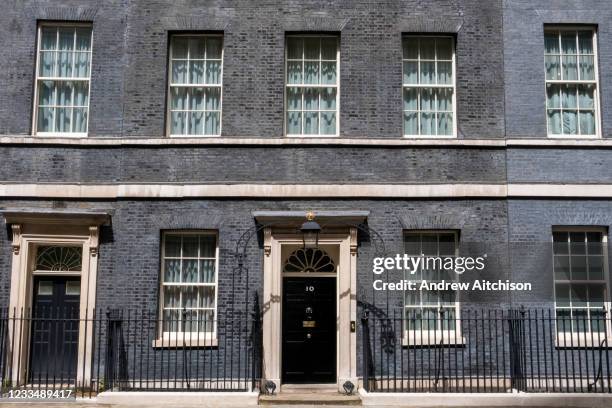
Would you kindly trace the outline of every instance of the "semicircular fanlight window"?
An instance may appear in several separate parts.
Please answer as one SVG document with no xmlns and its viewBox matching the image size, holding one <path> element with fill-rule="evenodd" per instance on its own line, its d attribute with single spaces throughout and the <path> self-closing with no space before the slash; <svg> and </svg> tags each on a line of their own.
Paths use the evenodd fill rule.
<svg viewBox="0 0 612 408">
<path fill-rule="evenodd" d="M 71 271 L 81 271 L 82 265 L 82 247 L 60 246 L 42 246 L 38 248 L 36 263 L 36 270 L 43 271 L 60 271 L 64 272 Z"/>
<path fill-rule="evenodd" d="M 316 273 L 331 273 L 335 272 L 335 266 L 334 262 L 326 252 L 320 249 L 307 249 L 299 249 L 293 252 L 287 259 L 282 272 L 293 273 L 303 272 Z"/>
</svg>

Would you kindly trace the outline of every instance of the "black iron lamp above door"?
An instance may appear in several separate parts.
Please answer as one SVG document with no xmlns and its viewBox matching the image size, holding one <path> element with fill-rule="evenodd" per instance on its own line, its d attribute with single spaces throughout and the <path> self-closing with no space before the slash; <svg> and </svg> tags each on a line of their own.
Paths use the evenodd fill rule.
<svg viewBox="0 0 612 408">
<path fill-rule="evenodd" d="M 315 216 L 315 212 L 309 211 L 306 215 L 306 221 L 302 225 L 300 229 L 302 234 L 304 249 L 314 249 L 318 248 L 318 244 L 319 236 L 321 229 L 320 225 L 314 220 Z"/>
</svg>

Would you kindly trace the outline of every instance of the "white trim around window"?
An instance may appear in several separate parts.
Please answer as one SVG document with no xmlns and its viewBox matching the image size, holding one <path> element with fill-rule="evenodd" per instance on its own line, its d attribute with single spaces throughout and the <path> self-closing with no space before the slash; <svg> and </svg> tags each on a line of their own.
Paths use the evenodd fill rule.
<svg viewBox="0 0 612 408">
<path fill-rule="evenodd" d="M 607 229 L 603 227 L 565 227 L 553 227 L 551 238 L 553 262 L 553 287 L 556 321 L 557 347 L 598 347 L 604 338 L 612 338 L 611 328 L 605 323 L 610 317 L 603 317 L 604 312 L 610 314 L 610 291 Z M 605 327 L 605 331 L 593 330 L 594 324 Z"/>
<path fill-rule="evenodd" d="M 217 326 L 218 312 L 217 308 L 219 252 L 218 235 L 216 231 L 197 230 L 199 231 L 170 230 L 162 232 L 159 318 L 158 338 L 153 342 L 153 347 L 170 347 L 183 346 L 190 347 L 213 346 L 217 345 Z M 189 314 L 189 320 L 183 321 L 183 313 Z"/>
<path fill-rule="evenodd" d="M 287 137 L 334 137 L 339 136 L 340 120 L 340 39 L 339 35 L 323 34 L 294 34 L 286 36 L 285 42 L 284 133 Z M 335 51 L 330 48 L 331 44 L 335 45 Z M 310 49 L 313 55 L 308 55 Z M 293 130 L 299 128 L 299 132 Z"/>
<path fill-rule="evenodd" d="M 222 130 L 223 65 L 224 55 L 224 34 L 171 34 L 168 58 L 168 73 L 166 123 L 166 134 L 171 137 L 220 137 Z"/>
<path fill-rule="evenodd" d="M 37 31 L 36 64 L 33 105 L 32 124 L 32 134 L 37 136 L 54 137 L 86 137 L 88 133 L 91 73 L 93 34 L 92 25 L 83 23 L 45 23 L 38 24 Z"/>
<path fill-rule="evenodd" d="M 406 295 L 404 295 L 403 308 L 405 322 L 402 339 L 403 346 L 421 346 L 436 345 L 442 342 L 446 345 L 460 345 L 465 343 L 461 328 L 459 291 L 454 293 L 454 303 L 445 305 L 438 294 L 437 305 L 424 305 L 423 292 L 419 291 L 414 294 L 418 299 L 418 303 L 408 304 Z M 459 256 L 459 232 L 454 230 L 405 230 L 403 236 L 405 251 L 409 256 Z M 452 254 L 441 252 L 441 240 L 442 236 L 453 237 L 453 241 L 444 241 L 452 244 L 453 248 Z M 415 317 L 420 310 L 421 320 L 421 329 L 410 329 L 410 316 Z M 418 237 L 418 241 L 412 241 L 413 246 L 417 244 L 419 248 L 417 252 L 412 251 L 409 247 L 408 237 Z M 424 245 L 435 244 L 435 254 L 424 250 Z M 448 315 L 441 320 L 440 313 L 442 309 L 454 314 L 453 319 Z M 435 317 L 424 320 L 423 310 L 435 313 Z M 422 325 L 429 325 L 433 323 L 437 327 L 424 329 Z M 423 238 L 431 238 L 425 243 Z M 423 279 L 421 275 L 417 280 Z M 409 279 L 405 275 L 403 279 Z M 452 323 L 453 327 L 448 327 Z"/>
<path fill-rule="evenodd" d="M 598 52 L 597 30 L 594 26 L 564 26 L 546 25 L 544 29 L 545 104 L 545 116 L 548 138 L 588 139 L 601 137 L 601 111 L 599 91 Z"/>
<path fill-rule="evenodd" d="M 455 37 L 447 35 L 403 35 L 402 40 L 402 112 L 403 136 L 407 138 L 457 138 L 456 66 L 456 56 Z"/>
</svg>

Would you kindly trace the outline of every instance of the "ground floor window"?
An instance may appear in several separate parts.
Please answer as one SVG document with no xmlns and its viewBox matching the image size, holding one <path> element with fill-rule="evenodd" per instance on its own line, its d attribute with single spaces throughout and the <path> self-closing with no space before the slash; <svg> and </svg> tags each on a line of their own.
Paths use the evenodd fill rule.
<svg viewBox="0 0 612 408">
<path fill-rule="evenodd" d="M 161 307 L 164 333 L 210 333 L 215 331 L 215 324 L 217 289 L 218 249 L 217 233 L 213 232 L 167 232 L 163 234 L 162 259 Z"/>
<path fill-rule="evenodd" d="M 406 291 L 404 301 L 406 327 L 407 331 L 453 331 L 457 329 L 457 320 L 458 298 L 456 291 L 422 291 Z M 458 248 L 458 234 L 454 231 L 406 231 L 404 237 L 405 253 L 412 257 L 456 257 Z M 432 263 L 429 268 L 421 268 L 414 273 L 406 270 L 404 279 L 410 280 L 434 282 L 447 281 L 457 281 L 457 274 L 453 271 L 448 271 L 436 266 Z"/>
<path fill-rule="evenodd" d="M 604 229 L 592 228 L 593 229 L 554 229 L 553 234 L 553 264 L 555 285 L 554 289 L 558 331 L 563 332 L 580 333 L 601 332 L 605 330 L 604 325 L 605 306 L 609 300 L 607 257 L 607 235 Z"/>
</svg>

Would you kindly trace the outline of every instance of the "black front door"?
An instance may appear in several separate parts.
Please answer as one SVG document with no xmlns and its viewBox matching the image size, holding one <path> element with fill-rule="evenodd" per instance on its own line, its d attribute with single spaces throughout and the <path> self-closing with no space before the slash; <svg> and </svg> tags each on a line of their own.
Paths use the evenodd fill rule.
<svg viewBox="0 0 612 408">
<path fill-rule="evenodd" d="M 282 383 L 319 383 L 336 382 L 336 277 L 284 277 L 283 284 L 282 336 Z"/>
<path fill-rule="evenodd" d="M 34 281 L 30 352 L 30 367 L 29 374 L 31 382 L 62 381 L 73 381 L 76 376 L 79 321 L 80 283 L 80 277 L 36 277 Z"/>
</svg>

